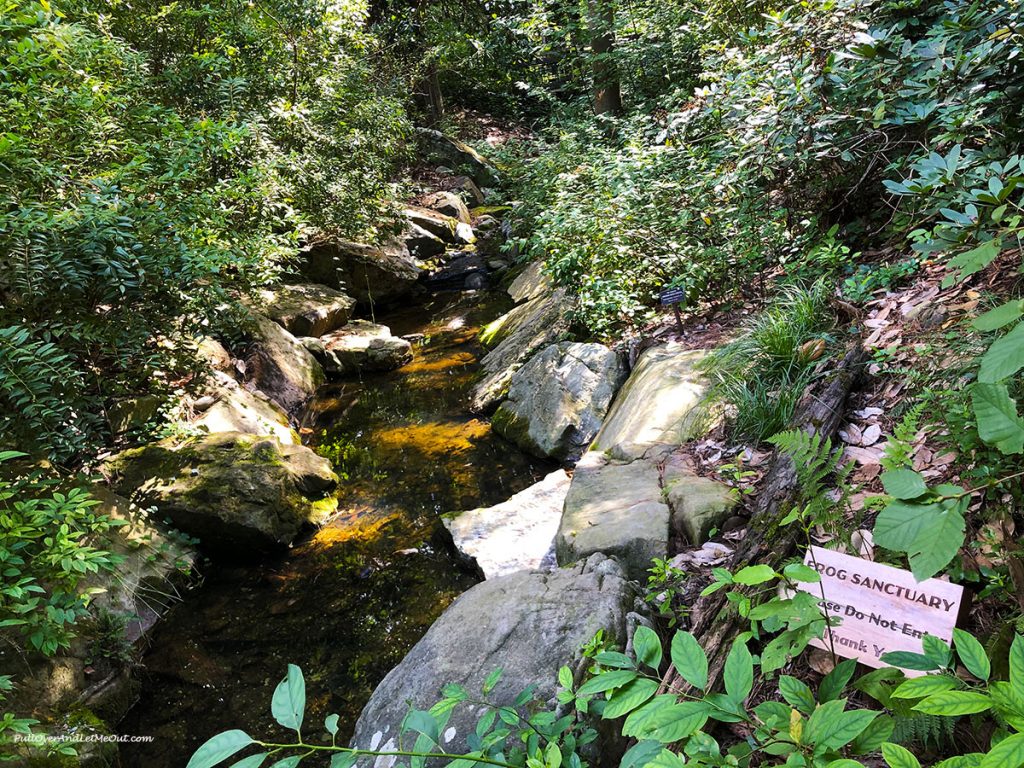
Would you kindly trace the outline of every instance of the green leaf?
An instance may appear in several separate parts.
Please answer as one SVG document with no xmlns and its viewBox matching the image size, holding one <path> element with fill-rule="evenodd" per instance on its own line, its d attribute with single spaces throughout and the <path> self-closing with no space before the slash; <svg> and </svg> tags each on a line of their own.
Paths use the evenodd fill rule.
<svg viewBox="0 0 1024 768">
<path fill-rule="evenodd" d="M 1002 740 L 990 750 L 980 764 L 980 768 L 1019 768 L 1024 762 L 1024 734 L 1014 734 Z"/>
<path fill-rule="evenodd" d="M 922 654 L 906 651 L 896 651 L 882 654 L 881 661 L 894 667 L 918 671 L 930 671 L 937 670 L 940 665 L 933 660 Z"/>
<path fill-rule="evenodd" d="M 922 639 L 922 648 L 925 656 L 933 660 L 941 667 L 948 667 L 952 659 L 952 650 L 949 644 L 937 637 L 926 633 Z"/>
<path fill-rule="evenodd" d="M 949 260 L 949 266 L 960 271 L 959 278 L 961 280 L 985 268 L 1000 254 L 1000 240 L 996 238 L 958 255 Z"/>
<path fill-rule="evenodd" d="M 803 729 L 802 742 L 809 744 L 823 744 L 836 727 L 846 705 L 846 699 L 841 700 L 835 700 L 818 705 L 808 719 Z"/>
<path fill-rule="evenodd" d="M 996 383 L 1014 374 L 1024 366 L 1024 322 L 1017 325 L 1010 331 L 992 344 L 982 357 L 978 376 L 978 380 L 983 383 Z"/>
<path fill-rule="evenodd" d="M 753 659 L 743 639 L 737 639 L 733 644 L 724 666 L 724 682 L 726 691 L 730 699 L 738 703 L 746 699 L 753 687 Z"/>
<path fill-rule="evenodd" d="M 953 642 L 960 660 L 971 674 L 983 681 L 987 681 L 991 673 L 991 666 L 990 661 L 984 648 L 979 641 L 970 634 L 963 630 L 956 628 L 953 631 Z"/>
<path fill-rule="evenodd" d="M 918 504 L 898 500 L 889 504 L 879 515 L 876 521 L 874 532 L 876 544 L 892 550 L 907 553 L 911 569 L 916 579 L 922 581 L 933 576 L 949 563 L 962 546 L 966 524 L 957 504 L 940 504 L 936 503 Z"/>
<path fill-rule="evenodd" d="M 929 675 L 920 677 L 908 679 L 897 687 L 892 694 L 894 698 L 909 699 L 919 699 L 937 693 L 955 689 L 959 684 L 956 678 L 945 675 Z"/>
<path fill-rule="evenodd" d="M 559 669 L 558 676 L 558 682 L 561 687 L 567 690 L 572 690 L 574 679 L 571 669 L 567 666 L 563 666 Z"/>
<path fill-rule="evenodd" d="M 189 761 L 186 768 L 211 768 L 230 757 L 255 741 L 243 731 L 235 729 L 218 734 L 208 740 L 198 748 Z"/>
<path fill-rule="evenodd" d="M 304 713 L 306 696 L 304 679 L 301 669 L 293 664 L 289 664 L 286 676 L 277 687 L 272 697 L 271 705 L 272 715 L 282 726 L 297 731 L 301 729 Z"/>
<path fill-rule="evenodd" d="M 247 757 L 231 765 L 231 768 L 259 768 L 270 754 L 268 753 L 259 753 Z"/>
<path fill-rule="evenodd" d="M 892 735 L 895 725 L 894 719 L 887 715 L 880 715 L 871 722 L 857 737 L 851 744 L 849 748 L 852 754 L 863 755 L 878 751 L 882 743 L 888 740 Z"/>
<path fill-rule="evenodd" d="M 358 756 L 357 753 L 351 752 L 343 752 L 332 755 L 329 768 L 352 768 L 358 760 Z"/>
<path fill-rule="evenodd" d="M 482 685 L 482 693 L 485 695 L 489 694 L 495 687 L 501 679 L 503 672 L 502 668 L 498 667 L 489 674 Z"/>
<path fill-rule="evenodd" d="M 993 331 L 1019 319 L 1024 315 L 1024 301 L 1014 300 L 1003 304 L 979 316 L 972 322 L 972 326 L 979 331 Z"/>
<path fill-rule="evenodd" d="M 648 765 L 657 758 L 663 748 L 662 743 L 655 741 L 641 741 L 626 752 L 620 762 L 620 768 L 642 768 Z"/>
<path fill-rule="evenodd" d="M 881 749 L 883 757 L 890 768 L 921 768 L 920 763 L 916 757 L 905 748 L 887 741 L 881 745 Z"/>
<path fill-rule="evenodd" d="M 783 573 L 786 578 L 792 581 L 810 583 L 818 583 L 821 579 L 820 574 L 815 570 L 801 563 L 791 563 L 783 568 Z"/>
<path fill-rule="evenodd" d="M 915 499 L 927 493 L 928 489 L 924 479 L 919 473 L 908 469 L 896 469 L 885 472 L 881 475 L 881 481 L 886 492 L 891 496 L 897 499 L 906 500 Z"/>
<path fill-rule="evenodd" d="M 412 709 L 408 712 L 403 721 L 401 727 L 401 733 L 405 733 L 410 730 L 417 732 L 425 736 L 436 745 L 440 743 L 440 727 L 436 718 L 428 712 L 423 710 Z"/>
<path fill-rule="evenodd" d="M 587 696 L 621 687 L 631 682 L 638 677 L 638 673 L 631 670 L 614 670 L 599 673 L 581 686 L 577 692 L 577 696 Z"/>
<path fill-rule="evenodd" d="M 634 649 L 640 662 L 657 671 L 662 661 L 662 650 L 660 638 L 653 630 L 640 624 L 635 631 L 633 641 Z"/>
<path fill-rule="evenodd" d="M 325 728 L 332 736 L 336 736 L 338 732 L 338 726 L 339 716 L 336 714 L 329 714 L 325 719 Z"/>
<path fill-rule="evenodd" d="M 756 585 L 767 582 L 776 577 L 775 570 L 765 564 L 747 566 L 741 569 L 733 575 L 733 581 L 738 584 L 750 586 Z"/>
<path fill-rule="evenodd" d="M 856 660 L 848 659 L 839 663 L 823 678 L 819 688 L 818 698 L 822 703 L 836 699 L 840 697 L 855 672 L 856 666 Z"/>
<path fill-rule="evenodd" d="M 781 675 L 778 682 L 780 692 L 787 703 L 805 715 L 810 715 L 814 710 L 817 703 L 811 690 L 805 683 L 791 676 Z"/>
<path fill-rule="evenodd" d="M 987 711 L 991 706 L 992 701 L 987 695 L 969 691 L 946 691 L 931 695 L 915 705 L 913 709 L 925 714 L 949 716 L 956 716 L 972 714 Z"/>
<path fill-rule="evenodd" d="M 274 763 L 269 768 L 295 768 L 306 755 L 294 755 L 285 758 Z"/>
<path fill-rule="evenodd" d="M 1024 451 L 1024 423 L 1018 415 L 1016 403 L 1010 396 L 1006 384 L 989 384 L 977 382 L 971 388 L 971 399 L 981 439 L 1005 454 L 1016 454 Z"/>
<path fill-rule="evenodd" d="M 655 695 L 659 686 L 658 681 L 643 678 L 639 678 L 617 690 L 609 699 L 601 714 L 603 719 L 614 719 L 627 714 L 637 708 Z"/>
<path fill-rule="evenodd" d="M 970 753 L 962 755 L 957 755 L 946 759 L 936 764 L 933 768 L 979 768 L 985 756 L 983 753 Z"/>
<path fill-rule="evenodd" d="M 623 735 L 639 739 L 655 739 L 664 744 L 672 743 L 687 737 L 706 723 L 710 708 L 705 702 L 677 702 L 673 695 L 663 695 L 656 698 L 631 714 L 626 720 L 622 728 Z"/>
<path fill-rule="evenodd" d="M 691 685 L 701 690 L 706 690 L 708 682 L 708 661 L 705 653 L 691 633 L 679 630 L 672 639 L 670 652 L 673 665 L 682 678 Z"/>
<path fill-rule="evenodd" d="M 1011 645 L 1009 656 L 1009 663 L 1010 681 L 1013 686 L 1019 690 L 1024 690 L 1024 637 L 1016 633 Z"/>
</svg>

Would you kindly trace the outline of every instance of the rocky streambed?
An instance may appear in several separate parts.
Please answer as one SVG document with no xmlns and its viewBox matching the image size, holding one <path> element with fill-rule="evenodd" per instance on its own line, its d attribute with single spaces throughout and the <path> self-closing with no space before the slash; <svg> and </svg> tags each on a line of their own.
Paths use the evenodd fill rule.
<svg viewBox="0 0 1024 768">
<path fill-rule="evenodd" d="M 221 730 L 243 726 L 255 732 L 273 732 L 267 697 L 289 662 L 302 666 L 311 684 L 311 722 L 329 711 L 343 714 L 342 730 L 349 730 L 376 685 L 402 658 L 454 598 L 479 580 L 456 562 L 439 532 L 441 513 L 498 503 L 540 479 L 552 466 L 518 451 L 467 410 L 468 393 L 479 368 L 477 335 L 481 323 L 501 313 L 506 299 L 497 294 L 442 294 L 422 304 L 382 317 L 395 335 L 413 338 L 413 361 L 393 372 L 377 373 L 322 387 L 309 405 L 302 423 L 305 442 L 330 459 L 338 476 L 338 515 L 316 534 L 295 544 L 285 555 L 258 564 L 221 565 L 207 572 L 203 586 L 164 617 L 143 660 L 142 697 L 118 727 L 120 732 L 155 736 L 153 743 L 121 746 L 124 765 L 181 768 L 197 745 Z"/>
</svg>

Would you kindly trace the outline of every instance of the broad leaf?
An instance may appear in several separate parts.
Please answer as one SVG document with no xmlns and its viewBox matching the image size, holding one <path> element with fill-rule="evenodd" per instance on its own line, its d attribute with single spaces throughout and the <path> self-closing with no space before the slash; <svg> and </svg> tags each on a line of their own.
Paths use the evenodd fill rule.
<svg viewBox="0 0 1024 768">
<path fill-rule="evenodd" d="M 908 469 L 895 469 L 883 473 L 880 479 L 887 494 L 897 499 L 906 500 L 915 499 L 927 493 L 927 486 L 923 478 L 919 473 Z"/>
<path fill-rule="evenodd" d="M 932 715 L 955 716 L 973 714 L 986 711 L 991 707 L 992 700 L 987 695 L 969 691 L 946 691 L 931 695 L 914 706 L 913 710 Z"/>
<path fill-rule="evenodd" d="M 993 331 L 1019 319 L 1024 315 L 1024 301 L 1014 300 L 1003 304 L 983 314 L 974 320 L 972 324 L 975 329 L 982 331 Z"/>
<path fill-rule="evenodd" d="M 903 747 L 890 742 L 882 743 L 881 749 L 883 757 L 890 768 L 921 768 L 919 761 L 910 751 Z"/>
<path fill-rule="evenodd" d="M 660 638 L 653 630 L 642 625 L 636 628 L 633 640 L 634 650 L 639 661 L 657 671 L 660 666 L 662 658 L 662 650 Z"/>
<path fill-rule="evenodd" d="M 742 702 L 751 692 L 753 685 L 753 660 L 744 640 L 737 639 L 733 644 L 724 666 L 724 682 L 727 695 L 735 702 Z"/>
<path fill-rule="evenodd" d="M 1024 322 L 1016 326 L 1009 332 L 993 343 L 982 357 L 978 380 L 983 383 L 996 383 L 1014 374 L 1024 366 Z"/>
<path fill-rule="evenodd" d="M 1024 451 L 1024 423 L 1018 415 L 1016 403 L 1010 396 L 1006 384 L 988 384 L 979 382 L 974 384 L 971 389 L 972 406 L 975 414 L 981 439 L 1005 454 L 1016 454 Z"/>
<path fill-rule="evenodd" d="M 708 679 L 708 661 L 705 653 L 697 641 L 689 632 L 679 631 L 674 636 L 671 645 L 671 659 L 676 670 L 684 680 L 696 688 L 703 690 L 707 689 Z"/>
<path fill-rule="evenodd" d="M 1018 768 L 1024 764 L 1024 734 L 1014 734 L 1004 739 L 991 749 L 981 763 L 980 768 Z"/>
<path fill-rule="evenodd" d="M 904 699 L 917 699 L 941 692 L 956 689 L 959 684 L 956 678 L 945 675 L 929 675 L 920 677 L 908 679 L 897 687 L 893 692 L 893 697 Z"/>
<path fill-rule="evenodd" d="M 791 676 L 783 675 L 779 677 L 779 690 L 786 702 L 799 711 L 806 715 L 812 714 L 816 706 L 816 701 L 813 693 L 805 683 Z"/>
<path fill-rule="evenodd" d="M 635 680 L 619 689 L 611 696 L 602 712 L 602 719 L 614 719 L 627 714 L 637 708 L 655 695 L 659 686 L 658 681 L 641 678 Z"/>
<path fill-rule="evenodd" d="M 282 726 L 297 731 L 301 729 L 304 713 L 306 696 L 305 691 L 305 683 L 301 669 L 293 664 L 289 664 L 287 675 L 276 688 L 271 701 L 272 715 Z"/>
<path fill-rule="evenodd" d="M 980 642 L 970 634 L 956 627 L 953 631 L 953 640 L 959 659 L 971 674 L 983 681 L 987 681 L 991 673 L 991 666 L 988 656 Z"/>
<path fill-rule="evenodd" d="M 189 761 L 186 768 L 211 768 L 235 754 L 254 742 L 252 738 L 243 731 L 235 729 L 218 734 L 208 740 L 198 748 Z"/>
<path fill-rule="evenodd" d="M 621 687 L 631 682 L 638 677 L 638 673 L 630 670 L 615 670 L 600 673 L 582 685 L 577 691 L 577 695 L 582 696 L 592 695 Z"/>
<path fill-rule="evenodd" d="M 775 572 L 771 567 L 762 564 L 747 566 L 741 569 L 733 575 L 733 581 L 738 584 L 751 586 L 767 582 L 776 576 Z"/>
</svg>

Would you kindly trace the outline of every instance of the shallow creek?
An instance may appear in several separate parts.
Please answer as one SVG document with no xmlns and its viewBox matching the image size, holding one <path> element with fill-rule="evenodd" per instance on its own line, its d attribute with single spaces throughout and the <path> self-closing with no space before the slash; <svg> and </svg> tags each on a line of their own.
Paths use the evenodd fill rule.
<svg viewBox="0 0 1024 768">
<path fill-rule="evenodd" d="M 269 715 L 270 694 L 290 662 L 303 667 L 309 701 L 306 719 L 312 735 L 328 712 L 339 712 L 345 739 L 377 682 L 399 661 L 449 603 L 476 581 L 459 569 L 438 535 L 442 513 L 500 502 L 542 477 L 550 468 L 518 451 L 465 409 L 477 367 L 479 326 L 508 308 L 497 295 L 448 295 L 377 318 L 397 335 L 420 334 L 414 361 L 400 370 L 324 387 L 309 407 L 303 431 L 306 442 L 333 461 L 340 478 L 338 518 L 275 560 L 244 566 L 222 566 L 206 571 L 204 583 L 170 611 L 156 630 L 145 656 L 140 700 L 118 727 L 121 733 L 155 736 L 151 745 L 122 745 L 124 764 L 133 768 L 182 768 L 197 745 L 221 730 L 241 727 L 257 738 L 287 737 Z"/>
</svg>

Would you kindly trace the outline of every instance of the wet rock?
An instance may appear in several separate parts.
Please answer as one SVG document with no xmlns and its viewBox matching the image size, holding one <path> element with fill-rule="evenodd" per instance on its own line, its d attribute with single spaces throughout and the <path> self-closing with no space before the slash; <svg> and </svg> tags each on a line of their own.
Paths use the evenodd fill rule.
<svg viewBox="0 0 1024 768">
<path fill-rule="evenodd" d="M 520 691 L 534 684 L 541 701 L 552 700 L 557 690 L 557 669 L 578 659 L 581 645 L 601 629 L 609 643 L 626 643 L 626 616 L 632 609 L 636 592 L 615 561 L 597 555 L 585 564 L 551 573 L 523 571 L 481 582 L 456 600 L 396 668 L 391 671 L 378 686 L 358 719 L 351 746 L 364 749 L 392 749 L 398 744 L 398 729 L 410 706 L 425 710 L 439 700 L 442 686 L 453 682 L 477 693 L 488 675 L 500 667 L 504 674 L 487 699 L 499 705 L 511 705 Z M 473 732 L 481 711 L 461 705 L 453 713 L 441 745 L 452 752 L 468 751 L 466 736 Z M 617 764 L 620 753 L 612 743 L 601 743 L 603 763 Z"/>
<path fill-rule="evenodd" d="M 410 341 L 392 335 L 389 327 L 361 320 L 351 322 L 345 327 L 318 340 L 305 340 L 321 362 L 328 375 L 344 375 L 364 371 L 383 371 L 396 369 L 410 362 L 413 357 Z"/>
<path fill-rule="evenodd" d="M 626 573 L 633 579 L 643 580 L 653 558 L 667 558 L 671 511 L 663 496 L 658 465 L 648 460 L 616 461 L 591 450 L 578 463 L 566 499 L 555 544 L 558 565 L 567 565 L 599 553 L 619 557 Z"/>
<path fill-rule="evenodd" d="M 488 282 L 485 273 L 474 273 L 466 277 L 463 286 L 465 290 L 481 290 L 487 287 Z"/>
<path fill-rule="evenodd" d="M 436 235 L 411 222 L 407 228 L 404 241 L 411 253 L 419 259 L 428 259 L 443 254 L 447 247 L 445 241 Z"/>
<path fill-rule="evenodd" d="M 431 290 L 461 290 L 465 288 L 476 289 L 468 285 L 469 278 L 475 275 L 479 275 L 483 281 L 483 285 L 486 285 L 486 266 L 482 257 L 471 252 L 455 256 L 449 263 L 445 264 L 438 269 L 425 275 L 422 279 L 425 286 Z"/>
<path fill-rule="evenodd" d="M 267 395 L 288 413 L 294 413 L 326 379 L 320 365 L 295 337 L 278 324 L 263 316 L 255 315 L 253 339 L 245 359 L 246 376 L 249 383 Z"/>
<path fill-rule="evenodd" d="M 706 388 L 706 383 L 696 367 L 704 355 L 703 351 L 685 349 L 682 345 L 671 343 L 645 350 L 625 383 L 594 442 L 593 449 L 611 451 L 624 458 L 642 455 L 650 446 L 657 444 L 680 445 L 695 436 L 705 424 L 706 416 L 698 406 Z"/>
<path fill-rule="evenodd" d="M 423 207 L 453 218 L 468 225 L 471 219 L 468 207 L 459 196 L 451 192 L 440 191 L 429 194 L 423 201 Z"/>
<path fill-rule="evenodd" d="M 563 342 L 548 347 L 534 356 L 512 376 L 507 396 L 493 416 L 492 423 L 495 430 L 527 451 L 544 458 L 574 462 L 580 457 L 596 434 L 616 392 L 626 377 L 625 366 L 618 356 L 602 344 Z"/>
<path fill-rule="evenodd" d="M 495 186 L 499 183 L 497 171 L 491 163 L 470 147 L 462 142 L 448 137 L 436 130 L 424 128 L 416 128 L 425 161 L 432 164 L 442 165 L 454 172 L 468 175 L 479 187 Z"/>
<path fill-rule="evenodd" d="M 471 401 L 471 409 L 480 412 L 489 411 L 496 407 L 505 396 L 514 374 L 540 349 L 563 340 L 570 333 L 568 316 L 572 305 L 564 290 L 559 289 L 549 295 L 538 297 L 513 310 L 496 329 L 492 323 L 480 334 L 495 346 L 481 361 L 482 375 L 475 387 Z M 494 342 L 500 335 L 500 341 Z"/>
<path fill-rule="evenodd" d="M 336 506 L 336 499 L 327 496 L 339 482 L 328 461 L 302 446 L 282 444 L 278 439 L 228 432 L 194 438 L 179 444 L 170 439 L 117 454 L 106 462 L 102 468 L 115 490 L 144 506 L 155 506 L 161 516 L 169 518 L 175 527 L 199 539 L 204 549 L 217 555 L 244 558 L 290 544 L 305 525 L 322 523 Z"/>
<path fill-rule="evenodd" d="M 485 578 L 493 578 L 517 571 L 539 568 L 550 550 L 560 521 L 563 505 L 570 481 L 565 471 L 558 470 L 547 475 L 544 479 L 497 505 L 465 511 L 443 520 L 456 548 L 463 556 L 469 566 L 477 570 Z"/>
<path fill-rule="evenodd" d="M 261 392 L 252 392 L 242 387 L 232 378 L 220 372 L 214 372 L 208 390 L 210 394 L 204 395 L 193 404 L 193 409 L 203 414 L 193 421 L 193 425 L 211 433 L 224 432 L 234 432 L 275 437 L 284 444 L 297 445 L 301 441 L 290 425 L 288 416 L 283 409 Z"/>
<path fill-rule="evenodd" d="M 264 304 L 263 313 L 282 326 L 294 336 L 321 336 L 343 326 L 348 321 L 356 302 L 343 292 L 325 285 L 313 283 L 282 285 L 260 291 L 260 296 Z"/>
<path fill-rule="evenodd" d="M 361 303 L 389 304 L 406 297 L 415 291 L 420 271 L 419 265 L 404 241 L 393 240 L 379 247 L 347 241 L 324 242 L 309 246 L 300 253 L 299 270 L 308 280 L 341 290 Z"/>
<path fill-rule="evenodd" d="M 510 284 L 507 290 L 508 294 L 518 303 L 534 299 L 549 294 L 552 290 L 551 278 L 543 270 L 543 261 L 536 261 L 529 264 Z"/>
</svg>

